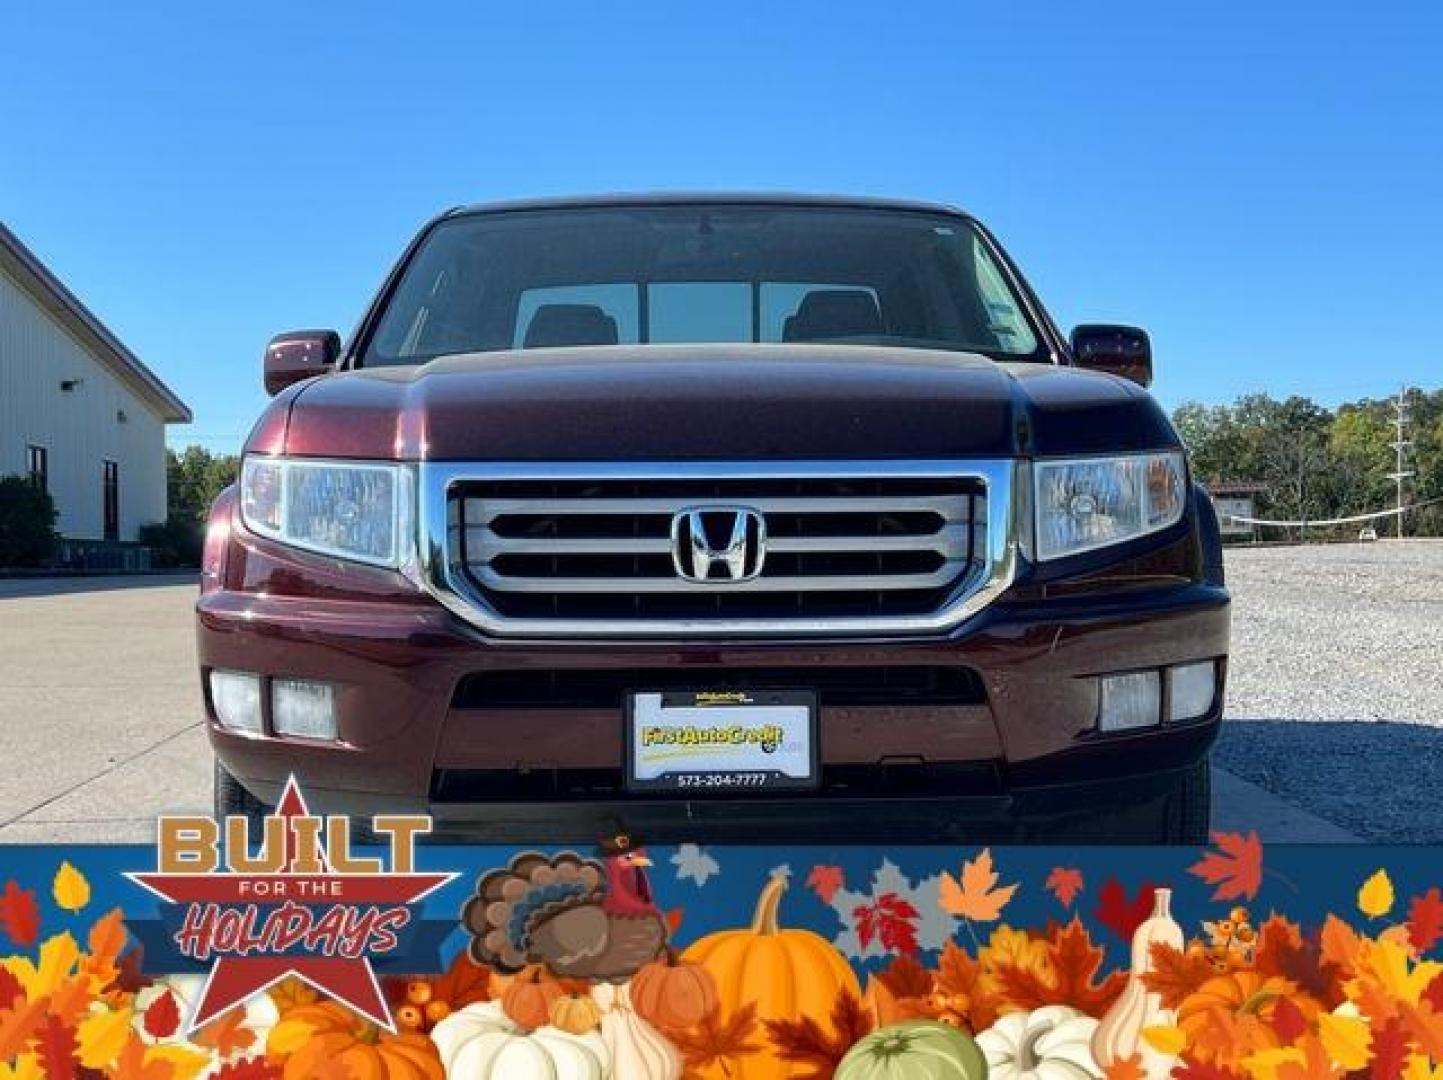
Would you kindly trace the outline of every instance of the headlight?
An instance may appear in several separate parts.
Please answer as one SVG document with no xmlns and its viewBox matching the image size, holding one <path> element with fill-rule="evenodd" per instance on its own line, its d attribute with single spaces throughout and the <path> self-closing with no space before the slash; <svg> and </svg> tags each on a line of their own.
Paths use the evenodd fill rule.
<svg viewBox="0 0 1443 1080">
<path fill-rule="evenodd" d="M 1039 561 L 1054 559 L 1122 542 L 1166 528 L 1181 519 L 1186 499 L 1186 468 L 1182 452 L 1165 452 L 1117 457 L 1037 461 L 1034 466 L 1036 521 L 1036 553 Z"/>
<path fill-rule="evenodd" d="M 410 468 L 401 465 L 327 462 L 259 456 L 246 458 L 241 471 L 240 500 L 242 520 L 252 532 L 309 551 L 383 566 L 402 567 L 410 553 L 412 487 Z"/>
</svg>

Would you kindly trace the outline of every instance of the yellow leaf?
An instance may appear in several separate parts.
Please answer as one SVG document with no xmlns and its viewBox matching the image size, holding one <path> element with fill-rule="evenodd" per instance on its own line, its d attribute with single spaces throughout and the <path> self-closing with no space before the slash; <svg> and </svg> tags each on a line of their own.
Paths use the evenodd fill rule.
<svg viewBox="0 0 1443 1080">
<path fill-rule="evenodd" d="M 271 1029 L 267 1039 L 266 1052 L 270 1056 L 284 1057 L 292 1055 L 311 1040 L 317 1030 L 313 1024 L 301 1020 L 284 1018 Z"/>
<path fill-rule="evenodd" d="M 1349 982 L 1346 987 L 1351 997 L 1361 997 L 1365 984 L 1370 983 L 1377 986 L 1393 999 L 1416 1005 L 1420 1002 L 1422 994 L 1438 975 L 1443 973 L 1443 965 L 1435 961 L 1421 961 L 1413 965 L 1407 947 L 1392 939 L 1382 939 L 1375 941 L 1364 939 L 1359 942 L 1354 964 L 1357 977 Z"/>
<path fill-rule="evenodd" d="M 1319 1033 L 1324 1050 L 1333 1062 L 1349 1072 L 1364 1068 L 1370 1060 L 1370 1030 L 1367 1021 L 1329 1013 L 1321 1013 L 1318 1018 Z"/>
<path fill-rule="evenodd" d="M 1380 869 L 1367 880 L 1359 890 L 1357 901 L 1359 909 L 1370 918 L 1378 918 L 1390 912 L 1395 902 L 1395 892 L 1390 878 L 1385 869 Z"/>
<path fill-rule="evenodd" d="M 145 1056 L 145 1064 L 159 1061 L 166 1062 L 172 1066 L 171 1080 L 192 1080 L 210 1065 L 218 1062 L 210 1053 L 178 1044 L 164 1044 L 148 1047 Z"/>
<path fill-rule="evenodd" d="M 41 945 L 33 988 L 27 987 L 28 996 L 33 1000 L 49 994 L 66 978 L 73 974 L 80 956 L 80 948 L 69 932 L 50 937 Z"/>
<path fill-rule="evenodd" d="M 1187 1034 L 1178 1026 L 1154 1026 L 1144 1028 L 1141 1033 L 1143 1039 L 1152 1049 L 1166 1056 L 1179 1057 L 1188 1046 Z"/>
<path fill-rule="evenodd" d="M 127 1008 L 117 1010 L 94 1013 L 80 1023 L 77 1033 L 80 1063 L 87 1068 L 98 1070 L 114 1062 L 124 1048 L 131 1030 L 132 1010 Z"/>
<path fill-rule="evenodd" d="M 89 903 L 91 895 L 90 885 L 85 876 L 67 861 L 63 861 L 54 879 L 52 890 L 55 902 L 60 908 L 72 912 L 78 912 Z"/>
<path fill-rule="evenodd" d="M 11 1066 L 0 1061 L 0 1080 L 44 1080 L 44 1075 L 40 1067 L 36 1054 L 32 1053 L 22 1054 Z"/>
</svg>

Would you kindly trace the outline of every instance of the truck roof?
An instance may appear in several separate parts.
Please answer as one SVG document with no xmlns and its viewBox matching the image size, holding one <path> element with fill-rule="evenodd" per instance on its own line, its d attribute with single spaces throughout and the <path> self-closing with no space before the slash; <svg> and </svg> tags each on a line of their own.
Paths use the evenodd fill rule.
<svg viewBox="0 0 1443 1080">
<path fill-rule="evenodd" d="M 732 205 L 743 204 L 789 206 L 862 208 L 908 211 L 971 217 L 956 206 L 926 201 L 872 196 L 749 192 L 659 192 L 655 193 L 624 193 L 558 196 L 496 201 L 456 207 L 444 216 L 453 216 L 512 211 L 670 205 Z"/>
</svg>

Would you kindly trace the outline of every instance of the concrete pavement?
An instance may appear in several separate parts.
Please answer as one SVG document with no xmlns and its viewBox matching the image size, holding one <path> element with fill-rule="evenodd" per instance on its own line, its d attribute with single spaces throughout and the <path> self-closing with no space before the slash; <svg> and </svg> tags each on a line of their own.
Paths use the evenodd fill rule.
<svg viewBox="0 0 1443 1080">
<path fill-rule="evenodd" d="M 155 815 L 168 812 L 207 812 L 211 805 L 211 759 L 200 720 L 201 699 L 196 669 L 191 608 L 196 593 L 193 579 L 154 578 L 0 580 L 0 842 L 146 842 L 153 837 Z M 1278 799 L 1256 785 L 1223 772 L 1215 781 L 1215 826 L 1225 829 L 1257 829 L 1266 842 L 1327 843 L 1354 840 L 1350 833 Z"/>
</svg>

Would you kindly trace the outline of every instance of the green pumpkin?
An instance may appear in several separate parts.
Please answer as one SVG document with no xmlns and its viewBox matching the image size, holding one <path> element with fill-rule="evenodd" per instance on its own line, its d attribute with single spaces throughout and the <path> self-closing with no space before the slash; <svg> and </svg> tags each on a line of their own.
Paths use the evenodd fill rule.
<svg viewBox="0 0 1443 1080">
<path fill-rule="evenodd" d="M 985 1057 L 971 1037 L 955 1028 L 936 1021 L 914 1020 L 894 1024 L 871 1033 L 852 1047 L 843 1059 L 835 1074 L 835 1080 L 986 1080 L 988 1069 Z"/>
</svg>

